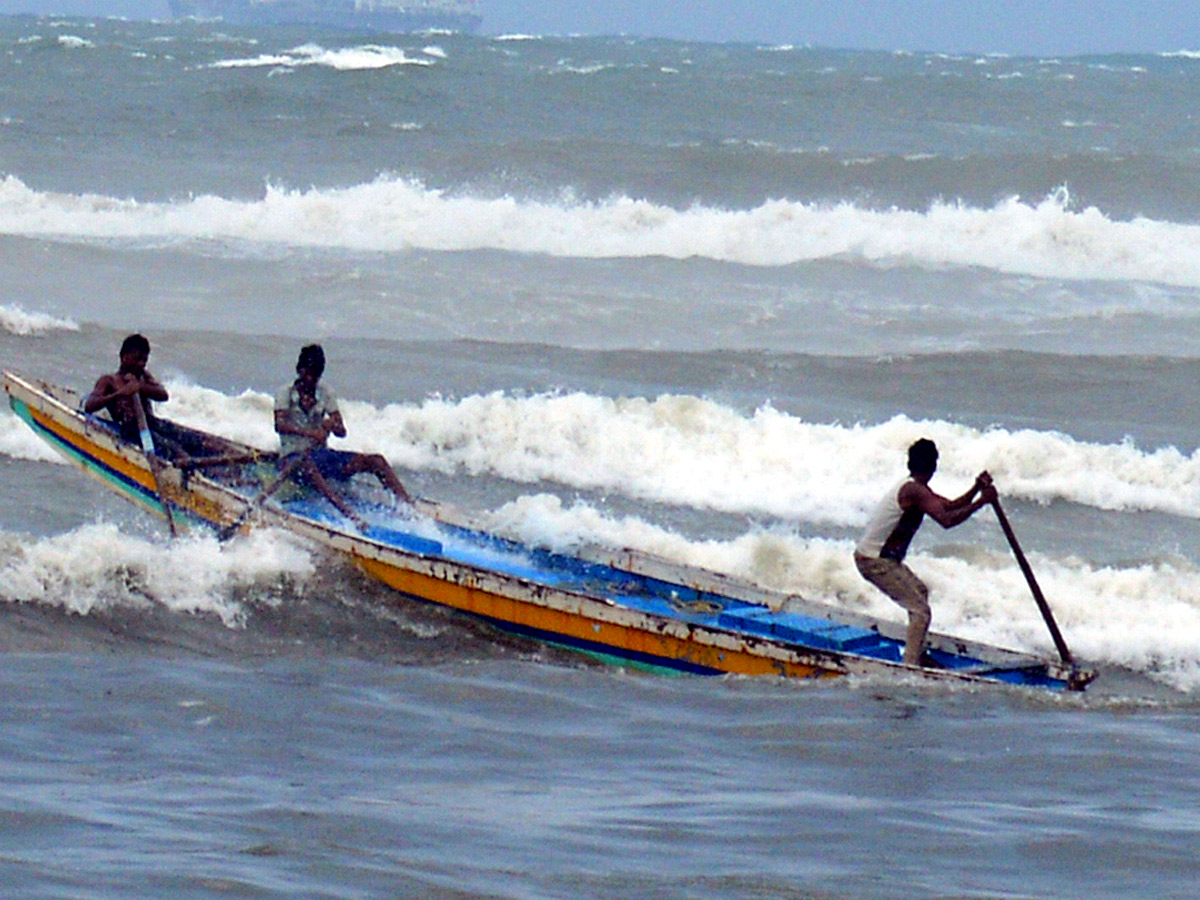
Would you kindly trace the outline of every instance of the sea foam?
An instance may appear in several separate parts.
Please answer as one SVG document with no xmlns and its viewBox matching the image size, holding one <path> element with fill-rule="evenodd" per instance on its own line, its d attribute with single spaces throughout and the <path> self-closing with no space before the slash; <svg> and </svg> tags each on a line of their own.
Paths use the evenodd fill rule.
<svg viewBox="0 0 1200 900">
<path fill-rule="evenodd" d="M 836 525 L 862 525 L 880 495 L 903 474 L 906 448 L 920 436 L 935 440 L 943 452 L 939 483 L 965 488 L 980 470 L 990 470 L 1005 494 L 1039 502 L 1065 500 L 1107 510 L 1154 510 L 1187 517 L 1200 516 L 1200 456 L 1171 447 L 1144 449 L 1131 443 L 1093 444 L 1057 432 L 974 428 L 947 421 L 915 420 L 899 415 L 877 424 L 813 423 L 766 405 L 748 414 L 707 399 L 689 396 L 611 398 L 579 393 L 517 397 L 495 392 L 455 400 L 429 399 L 418 405 L 345 404 L 353 438 L 384 453 L 398 466 L 497 475 L 520 482 L 552 481 L 584 489 L 614 491 L 642 499 L 736 513 L 762 514 Z"/>
<path fill-rule="evenodd" d="M 602 201 L 583 201 L 567 193 L 556 202 L 446 192 L 406 179 L 384 177 L 352 187 L 300 190 L 268 185 L 261 199 L 245 201 L 206 195 L 173 202 L 146 202 L 93 194 L 66 194 L 33 190 L 11 174 L 0 180 L 0 232 L 72 240 L 129 240 L 154 244 L 209 240 L 389 252 L 414 249 L 452 251 L 487 249 L 578 258 L 699 257 L 754 266 L 785 266 L 818 260 L 849 259 L 882 266 L 977 267 L 1004 273 L 1052 278 L 1129 281 L 1200 287 L 1200 226 L 1141 218 L 1117 221 L 1095 207 L 1074 209 L 1065 190 L 1034 202 L 1013 196 L 987 208 L 941 201 L 924 210 L 868 209 L 851 203 L 819 204 L 779 199 L 744 210 L 697 205 L 682 209 L 621 195 Z"/>
<path fill-rule="evenodd" d="M 65 463 L 64 459 L 39 437 L 20 419 L 15 415 L 6 411 L 0 411 L 0 455 L 15 459 L 40 462 Z"/>
<path fill-rule="evenodd" d="M 256 57 L 223 60 L 208 65 L 212 69 L 270 67 L 280 69 L 292 69 L 309 66 L 321 66 L 341 71 L 361 71 L 408 65 L 427 66 L 435 64 L 432 59 L 409 57 L 403 49 L 392 46 L 370 44 L 348 48 L 328 49 L 316 44 L 305 44 L 282 53 L 260 55 Z M 445 54 L 438 48 L 427 48 L 423 51 L 427 56 L 444 58 Z"/>
<path fill-rule="evenodd" d="M 144 608 L 156 606 L 175 612 L 214 615 L 230 628 L 244 625 L 246 611 L 237 598 L 238 591 L 288 580 L 300 584 L 315 572 L 310 553 L 286 533 L 270 530 L 254 531 L 247 539 L 220 544 L 212 534 L 200 533 L 168 543 L 137 538 L 108 523 L 88 524 L 63 535 L 31 540 L 14 535 L 0 535 L 6 558 L 0 569 L 0 601 L 54 606 L 82 616 L 112 608 Z"/>
<path fill-rule="evenodd" d="M 0 329 L 11 334 L 22 336 L 40 335 L 55 331 L 79 331 L 79 324 L 68 318 L 60 318 L 46 313 L 25 311 L 21 306 L 7 305 L 0 305 Z"/>
<path fill-rule="evenodd" d="M 906 448 L 920 436 L 934 439 L 942 453 L 937 483 L 950 495 L 965 489 L 980 470 L 990 470 L 1004 495 L 1041 503 L 1061 500 L 1110 511 L 1152 511 L 1190 518 L 1200 517 L 1200 450 L 1188 453 L 1174 447 L 1142 448 L 1130 441 L 1108 444 L 1083 441 L 1056 431 L 981 429 L 943 420 L 916 420 L 900 414 L 877 424 L 814 423 L 766 405 L 747 413 L 708 399 L 684 395 L 612 398 L 577 392 L 523 396 L 498 393 L 384 406 L 342 400 L 350 434 L 331 446 L 384 454 L 393 465 L 420 470 L 495 476 L 530 484 L 546 481 L 581 489 L 615 492 L 638 499 L 738 514 L 763 515 L 836 526 L 861 526 L 883 492 L 903 475 Z M 271 394 L 248 390 L 234 397 L 183 381 L 167 380 L 172 399 L 160 410 L 165 416 L 265 449 L 276 449 Z M 57 460 L 56 456 L 12 414 L 0 414 L 0 453 L 18 459 Z"/>
<path fill-rule="evenodd" d="M 62 34 L 57 37 L 56 41 L 59 46 L 70 49 L 90 49 L 96 46 L 94 42 L 80 36 L 68 34 Z"/>
<path fill-rule="evenodd" d="M 1200 450 L 1188 453 L 1174 447 L 1142 448 L 1130 441 L 1108 444 L 1083 441 L 1056 431 L 981 429 L 946 421 L 912 419 L 902 415 L 874 424 L 815 423 L 766 405 L 747 413 L 712 400 L 686 395 L 612 398 L 579 392 L 520 396 L 496 392 L 453 399 L 431 397 L 420 403 L 378 405 L 342 400 L 350 436 L 338 446 L 383 454 L 395 465 L 415 469 L 495 476 L 526 483 L 549 481 L 582 489 L 612 491 L 649 501 L 845 526 L 860 526 L 884 491 L 903 475 L 906 448 L 920 436 L 934 439 L 943 453 L 938 478 L 949 494 L 966 488 L 979 470 L 990 470 L 1004 494 L 1041 503 L 1062 500 L 1106 510 L 1153 511 L 1191 518 L 1200 517 Z M 264 448 L 275 447 L 269 394 L 249 390 L 235 397 L 180 382 L 169 382 L 172 400 L 163 413 Z"/>
</svg>

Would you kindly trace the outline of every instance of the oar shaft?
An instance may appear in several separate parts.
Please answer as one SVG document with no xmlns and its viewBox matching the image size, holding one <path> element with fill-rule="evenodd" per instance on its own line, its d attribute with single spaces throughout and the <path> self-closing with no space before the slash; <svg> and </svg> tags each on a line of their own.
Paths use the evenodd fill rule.
<svg viewBox="0 0 1200 900">
<path fill-rule="evenodd" d="M 159 463 L 155 453 L 155 449 L 144 408 L 142 395 L 139 393 L 132 396 L 139 430 L 140 442 L 154 481 L 154 485 L 167 521 L 170 533 L 173 537 L 177 535 L 177 529 L 169 501 L 163 490 Z"/>
<path fill-rule="evenodd" d="M 1073 667 L 1075 663 L 1054 618 L 1049 606 L 1036 580 L 1032 570 L 1020 546 L 1009 522 L 997 498 L 992 504 L 1003 531 L 1013 551 L 1051 635 L 1063 663 Z"/>
<path fill-rule="evenodd" d="M 217 534 L 218 540 L 224 541 L 236 534 L 245 522 L 264 505 L 267 500 L 288 480 L 296 470 L 309 456 L 316 443 L 315 442 L 307 448 L 290 459 L 278 472 L 275 481 L 261 491 L 259 495 L 250 503 L 242 511 L 234 520 L 220 529 Z"/>
</svg>

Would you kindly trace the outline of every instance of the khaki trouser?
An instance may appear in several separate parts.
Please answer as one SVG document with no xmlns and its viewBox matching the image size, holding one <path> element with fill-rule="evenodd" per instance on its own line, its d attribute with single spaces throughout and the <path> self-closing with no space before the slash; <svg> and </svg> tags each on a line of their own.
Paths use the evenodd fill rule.
<svg viewBox="0 0 1200 900">
<path fill-rule="evenodd" d="M 908 665 L 920 665 L 924 642 L 931 620 L 931 612 L 928 600 L 928 588 L 905 564 L 892 559 L 867 556 L 856 551 L 854 555 L 855 564 L 862 576 L 908 612 L 909 616 L 903 660 Z"/>
</svg>

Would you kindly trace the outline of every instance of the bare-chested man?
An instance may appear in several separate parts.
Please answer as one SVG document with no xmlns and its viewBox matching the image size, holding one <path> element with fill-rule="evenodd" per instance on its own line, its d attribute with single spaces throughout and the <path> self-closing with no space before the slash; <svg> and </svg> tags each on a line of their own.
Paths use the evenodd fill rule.
<svg viewBox="0 0 1200 900">
<path fill-rule="evenodd" d="M 119 353 L 119 368 L 117 372 L 101 376 L 84 403 L 83 410 L 91 414 L 105 408 L 123 438 L 136 442 L 139 438 L 139 425 L 135 403 L 142 401 L 166 402 L 169 398 L 168 392 L 146 369 L 150 351 L 149 340 L 140 334 L 130 334 L 122 343 Z M 148 419 L 153 419 L 151 408 L 143 404 Z"/>
</svg>

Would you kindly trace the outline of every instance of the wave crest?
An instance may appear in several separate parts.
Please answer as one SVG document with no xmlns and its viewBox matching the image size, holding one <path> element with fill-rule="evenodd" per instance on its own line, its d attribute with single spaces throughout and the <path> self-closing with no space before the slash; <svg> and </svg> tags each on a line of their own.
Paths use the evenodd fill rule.
<svg viewBox="0 0 1200 900">
<path fill-rule="evenodd" d="M 0 305 L 0 330 L 19 336 L 34 336 L 56 331 L 79 331 L 79 324 L 68 318 L 60 318 L 43 312 L 29 312 L 18 306 Z"/>
<path fill-rule="evenodd" d="M 245 611 L 236 596 L 241 591 L 286 580 L 301 583 L 315 572 L 310 555 L 288 536 L 276 531 L 255 531 L 248 539 L 221 545 L 209 534 L 163 543 L 132 537 L 108 522 L 84 526 L 66 534 L 31 541 L 11 535 L 3 535 L 6 561 L 0 569 L 0 601 L 54 606 L 81 616 L 111 608 L 159 606 L 173 612 L 213 615 L 230 628 L 244 625 Z"/>
<path fill-rule="evenodd" d="M 767 405 L 747 413 L 708 399 L 686 395 L 613 398 L 578 392 L 519 396 L 498 392 L 455 399 L 429 398 L 419 404 L 376 405 L 343 399 L 350 437 L 333 443 L 348 449 L 383 453 L 393 465 L 414 469 L 497 476 L 526 484 L 549 481 L 585 490 L 609 491 L 655 502 L 849 527 L 861 526 L 883 492 L 903 474 L 906 448 L 919 437 L 933 438 L 942 452 L 937 482 L 952 494 L 968 485 L 978 471 L 989 469 L 1004 495 L 1042 503 L 1062 500 L 1110 511 L 1152 511 L 1200 519 L 1200 450 L 1189 454 L 1175 447 L 1141 448 L 1129 440 L 1113 444 L 1082 441 L 1061 432 L 995 428 L 981 429 L 943 420 L 915 420 L 901 414 L 878 424 L 814 423 Z M 267 449 L 277 446 L 271 423 L 272 397 L 250 390 L 236 396 L 172 380 L 168 417 Z M 19 459 L 59 459 L 14 416 L 0 416 L 0 453 Z"/>
<path fill-rule="evenodd" d="M 223 241 L 384 252 L 494 250 L 577 258 L 698 257 L 753 266 L 784 266 L 839 257 L 879 265 L 978 267 L 1004 273 L 1050 278 L 1137 281 L 1200 287 L 1200 226 L 1139 218 L 1118 222 L 1094 207 L 1074 211 L 1065 188 L 1035 203 L 1013 196 L 987 209 L 940 201 L 924 211 L 867 209 L 851 203 L 821 204 L 776 199 L 746 211 L 697 205 L 683 210 L 621 195 L 602 201 L 582 201 L 566 193 L 556 202 L 462 194 L 427 187 L 415 181 L 386 176 L 349 188 L 298 190 L 269 185 L 261 199 L 244 201 L 206 195 L 173 202 L 142 202 L 90 194 L 79 195 L 34 191 L 11 174 L 0 181 L 0 232 L 81 240 L 132 240 L 146 242 Z"/>
<path fill-rule="evenodd" d="M 657 398 L 610 398 L 580 393 L 518 397 L 497 393 L 454 400 L 430 399 L 419 405 L 393 405 L 380 409 L 364 404 L 347 404 L 354 440 L 384 452 L 396 465 L 494 475 L 521 482 L 548 480 L 584 489 L 613 491 L 658 502 L 848 526 L 861 526 L 881 494 L 903 474 L 906 448 L 920 436 L 935 440 L 943 452 L 939 483 L 966 486 L 981 469 L 990 470 L 1005 494 L 1039 502 L 1065 500 L 1107 510 L 1154 510 L 1184 517 L 1200 517 L 1200 453 L 1187 454 L 1171 446 L 1146 451 L 1128 441 L 1117 444 L 1089 443 L 1058 432 L 974 428 L 947 421 L 914 420 L 900 414 L 883 423 L 850 425 L 809 422 L 766 405 L 748 414 L 697 396 L 664 395 Z"/>
<path fill-rule="evenodd" d="M 270 67 L 276 69 L 292 69 L 310 66 L 321 66 L 340 71 L 364 71 L 406 65 L 429 66 L 435 64 L 432 59 L 409 57 L 403 49 L 392 46 L 371 44 L 345 48 L 328 49 L 316 44 L 305 44 L 282 53 L 261 55 L 256 57 L 225 60 L 212 63 L 207 67 L 213 69 Z M 428 56 L 437 57 L 446 55 L 437 48 L 427 48 L 423 52 Z"/>
</svg>

